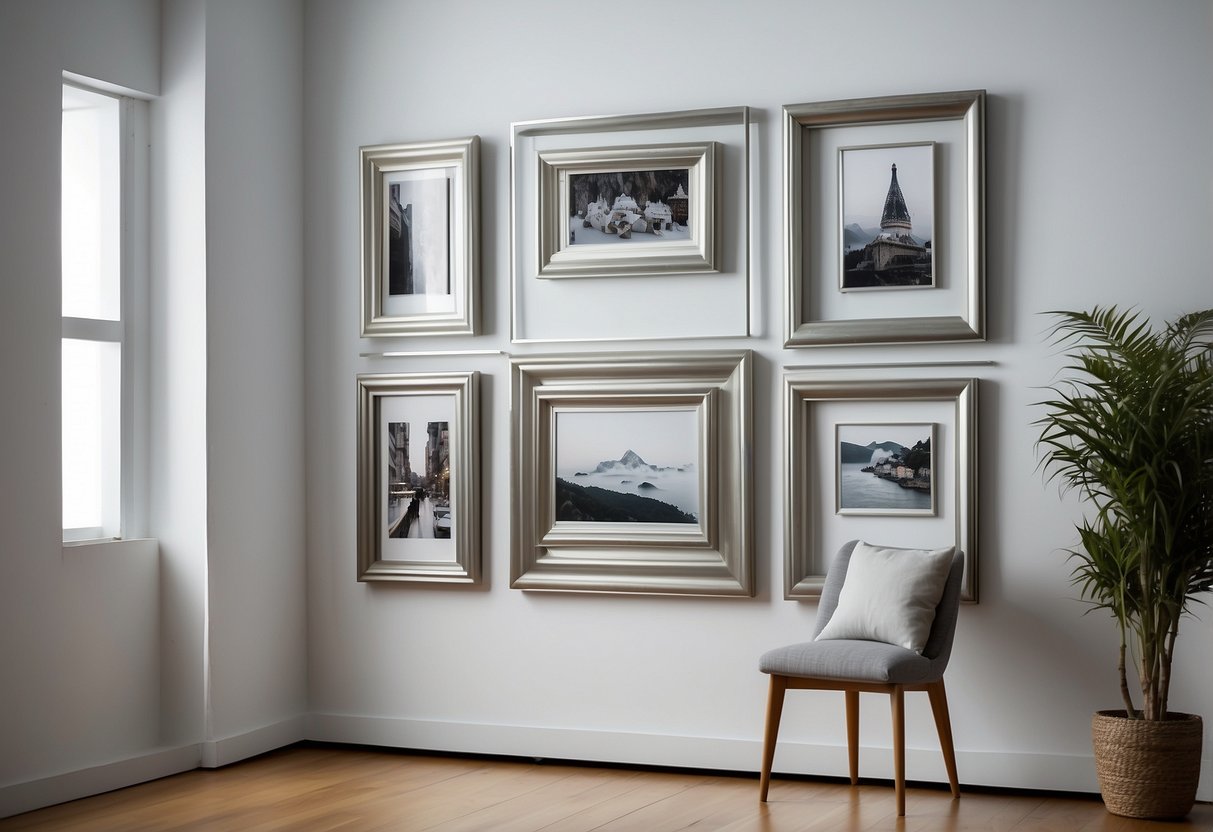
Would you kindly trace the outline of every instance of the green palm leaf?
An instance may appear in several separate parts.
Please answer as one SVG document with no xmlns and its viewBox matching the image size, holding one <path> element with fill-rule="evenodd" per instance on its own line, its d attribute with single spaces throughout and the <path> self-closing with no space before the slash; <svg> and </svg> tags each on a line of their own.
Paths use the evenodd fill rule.
<svg viewBox="0 0 1213 832">
<path fill-rule="evenodd" d="M 1156 331 L 1139 313 L 1111 306 L 1085 312 L 1057 311 L 1049 338 L 1065 352 L 1061 378 L 1048 388 L 1053 397 L 1037 403 L 1046 413 L 1034 423 L 1039 429 L 1037 447 L 1047 483 L 1056 480 L 1063 491 L 1074 490 L 1093 507 L 1090 516 L 1078 526 L 1081 547 L 1070 550 L 1073 582 L 1092 609 L 1107 610 L 1117 622 L 1121 637 L 1121 687 L 1127 711 L 1153 719 L 1165 718 L 1174 644 L 1180 619 L 1213 583 L 1213 309 L 1185 314 Z M 1138 713 L 1130 697 L 1123 654 L 1130 645 L 1137 660 L 1144 708 Z"/>
</svg>

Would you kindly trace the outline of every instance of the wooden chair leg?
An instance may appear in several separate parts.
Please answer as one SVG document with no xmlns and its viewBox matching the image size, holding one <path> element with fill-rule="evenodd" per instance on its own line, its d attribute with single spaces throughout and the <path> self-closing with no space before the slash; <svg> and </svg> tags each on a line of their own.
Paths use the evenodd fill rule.
<svg viewBox="0 0 1213 832">
<path fill-rule="evenodd" d="M 928 686 L 928 693 L 936 725 L 953 798 L 960 798 L 960 793 L 953 740 L 944 683 L 941 678 L 939 681 Z"/>
<path fill-rule="evenodd" d="M 845 690 L 848 752 L 850 782 L 853 786 L 858 784 L 859 760 L 859 691 Z"/>
<path fill-rule="evenodd" d="M 897 814 L 900 818 L 905 815 L 905 750 L 904 743 L 905 739 L 904 722 L 904 689 L 899 685 L 895 685 L 891 692 L 891 701 L 893 740 L 894 773 Z"/>
<path fill-rule="evenodd" d="M 762 764 L 760 776 L 760 802 L 766 802 L 768 794 L 771 771 L 787 682 L 787 677 L 771 674 L 765 726 Z"/>
</svg>

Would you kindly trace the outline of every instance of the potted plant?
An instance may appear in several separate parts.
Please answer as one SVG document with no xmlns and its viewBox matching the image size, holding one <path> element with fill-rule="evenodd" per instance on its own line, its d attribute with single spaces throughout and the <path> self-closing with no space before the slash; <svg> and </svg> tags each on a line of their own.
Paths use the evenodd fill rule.
<svg viewBox="0 0 1213 832">
<path fill-rule="evenodd" d="M 1097 307 L 1090 312 L 1054 311 L 1053 342 L 1066 349 L 1065 377 L 1047 388 L 1055 398 L 1040 403 L 1048 412 L 1035 423 L 1040 429 L 1038 445 L 1048 480 L 1058 479 L 1063 490 L 1075 489 L 1090 507 L 1078 528 L 1081 546 L 1069 551 L 1076 565 L 1071 578 L 1093 609 L 1107 610 L 1116 622 L 1120 637 L 1118 669 L 1123 710 L 1096 712 L 1092 726 L 1097 772 L 1105 804 L 1111 813 L 1133 817 L 1179 817 L 1188 814 L 1194 802 L 1199 774 L 1203 728 L 1200 717 L 1168 710 L 1174 650 L 1181 619 L 1213 584 L 1213 309 L 1187 314 L 1155 331 L 1139 312 Z M 1133 657 L 1141 695 L 1139 705 L 1131 691 L 1128 655 Z"/>
</svg>

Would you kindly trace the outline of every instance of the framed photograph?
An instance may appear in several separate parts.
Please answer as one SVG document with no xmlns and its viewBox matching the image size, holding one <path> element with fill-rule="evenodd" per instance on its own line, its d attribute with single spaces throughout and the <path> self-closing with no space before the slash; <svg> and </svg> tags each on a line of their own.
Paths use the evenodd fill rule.
<svg viewBox="0 0 1213 832">
<path fill-rule="evenodd" d="M 933 250 L 934 207 L 933 142 L 901 145 L 839 148 L 839 192 L 840 290 L 847 291 L 932 288 L 935 284 Z"/>
<path fill-rule="evenodd" d="M 984 151 L 984 90 L 786 105 L 783 109 L 784 141 L 785 303 L 785 347 L 801 347 L 864 344 L 985 340 Z"/>
<path fill-rule="evenodd" d="M 900 547 L 935 548 L 954 545 L 965 552 L 963 600 L 977 601 L 978 520 L 977 513 L 977 378 L 881 378 L 858 369 L 853 373 L 846 370 L 787 370 L 784 377 L 785 439 L 785 598 L 819 598 L 831 556 L 847 541 L 858 538 Z"/>
<path fill-rule="evenodd" d="M 398 375 L 368 374 L 358 376 L 358 465 L 357 496 L 359 581 L 404 581 L 478 583 L 480 578 L 480 484 L 478 372 Z"/>
<path fill-rule="evenodd" d="M 936 512 L 932 456 L 935 432 L 935 424 L 909 424 L 897 423 L 851 424 L 835 424 L 835 474 L 836 514 L 856 514 L 876 516 L 917 515 L 935 516 Z"/>
<path fill-rule="evenodd" d="M 449 141 L 372 146 L 360 148 L 361 178 L 362 268 L 362 336 L 475 334 L 477 279 L 479 259 L 479 137 Z"/>
<path fill-rule="evenodd" d="M 516 343 L 644 341 L 747 336 L 752 332 L 751 237 L 751 184 L 756 163 L 751 150 L 757 129 L 746 106 L 674 112 L 567 118 L 513 123 L 511 137 L 511 340 Z"/>
<path fill-rule="evenodd" d="M 715 142 L 696 145 L 672 145 L 539 152 L 540 183 L 537 222 L 540 249 L 539 278 L 651 276 L 657 275 L 716 271 Z"/>
<path fill-rule="evenodd" d="M 511 587 L 522 589 L 749 596 L 754 593 L 750 467 L 752 356 L 747 352 L 617 353 L 589 356 L 534 356 L 512 360 L 513 516 Z"/>
</svg>

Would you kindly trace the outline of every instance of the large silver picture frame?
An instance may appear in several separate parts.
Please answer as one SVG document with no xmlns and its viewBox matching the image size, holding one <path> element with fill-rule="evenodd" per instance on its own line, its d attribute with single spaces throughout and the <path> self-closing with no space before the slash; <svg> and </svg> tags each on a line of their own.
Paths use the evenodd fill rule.
<svg viewBox="0 0 1213 832">
<path fill-rule="evenodd" d="M 953 498 L 946 504 L 940 501 L 939 527 L 931 527 L 930 536 L 930 548 L 953 544 L 964 551 L 965 559 L 962 599 L 977 602 L 978 524 L 977 428 L 978 382 L 977 378 L 901 379 L 841 378 L 818 370 L 787 370 L 784 377 L 785 460 L 784 591 L 787 599 L 820 597 L 829 560 L 837 546 L 825 545 L 827 515 L 833 515 L 835 482 L 834 427 L 816 416 L 818 406 L 828 403 L 878 403 L 889 406 L 900 418 L 917 404 L 940 405 L 948 412 L 948 424 L 939 426 L 952 440 L 933 450 L 933 465 L 943 470 L 933 477 L 934 487 L 942 485 Z M 878 518 L 850 516 L 829 521 L 841 525 L 832 536 L 839 540 L 862 538 L 899 546 L 906 541 L 881 538 L 890 534 L 891 525 L 878 526 Z M 912 518 L 902 522 L 921 523 L 927 518 Z M 830 449 L 816 454 L 814 448 Z"/>
<path fill-rule="evenodd" d="M 716 271 L 717 252 L 716 173 L 716 142 L 697 144 L 585 149 L 539 152 L 538 247 L 539 277 L 615 277 Z M 673 214 L 666 225 L 687 229 L 688 239 L 664 240 L 659 235 L 673 236 L 673 230 L 651 227 L 664 224 L 649 219 L 645 231 L 632 233 L 628 245 L 618 240 L 623 228 L 607 234 L 591 227 L 584 216 L 585 206 L 570 204 L 570 178 L 578 175 L 686 169 L 689 182 L 682 194 L 669 194 L 656 203 L 669 212 L 679 200 L 691 221 Z M 592 242 L 615 237 L 610 244 Z"/>
<path fill-rule="evenodd" d="M 357 493 L 357 576 L 359 581 L 402 581 L 477 584 L 481 578 L 481 491 L 478 371 L 453 373 L 393 374 L 362 374 L 358 376 Z M 411 441 L 414 458 L 420 453 L 423 461 L 412 470 L 406 461 Z M 393 469 L 392 454 L 399 454 L 403 461 Z M 394 427 L 405 438 L 403 444 L 391 434 Z M 412 511 L 413 517 L 404 517 L 403 534 L 398 534 L 402 516 Z M 440 422 L 430 421 L 432 412 L 439 412 Z"/>
<path fill-rule="evenodd" d="M 984 153 L 985 90 L 974 90 L 796 104 L 784 106 L 785 347 L 804 347 L 861 344 L 968 341 L 985 339 Z M 849 145 L 890 145 L 935 142 L 942 163 L 935 173 L 937 201 L 945 210 L 937 213 L 930 255 L 936 275 L 935 288 L 906 293 L 862 292 L 843 299 L 837 289 L 841 270 L 839 151 Z"/>
<path fill-rule="evenodd" d="M 752 354 L 748 351 L 688 353 L 630 353 L 518 357 L 511 362 L 512 458 L 512 508 L 511 587 L 519 589 L 733 596 L 752 596 L 755 590 L 752 547 L 751 444 Z M 633 416 L 641 426 L 651 414 L 682 414 L 683 425 L 691 425 L 696 458 L 687 468 L 697 479 L 694 522 L 604 522 L 602 518 L 564 519 L 563 507 L 557 505 L 557 459 L 566 453 L 560 420 L 587 413 L 603 419 Z M 629 462 L 660 484 L 667 460 L 645 461 L 636 454 L 611 451 L 599 471 Z"/>
<path fill-rule="evenodd" d="M 752 332 L 751 239 L 750 207 L 755 161 L 751 151 L 758 128 L 746 106 L 670 112 L 519 121 L 511 125 L 510 214 L 511 340 L 515 343 L 545 343 L 684 340 L 688 338 L 745 337 Z M 621 194 L 637 200 L 635 205 L 613 203 Z M 628 224 L 623 238 L 617 234 L 620 217 Z M 621 180 L 617 191 L 606 177 L 613 173 Z M 674 186 L 675 181 L 685 189 L 685 200 Z M 610 228 L 599 220 L 605 214 L 611 218 Z M 653 233 L 661 216 L 660 234 Z"/>
<path fill-rule="evenodd" d="M 478 324 L 480 205 L 479 136 L 451 140 L 360 147 L 360 205 L 362 240 L 361 336 L 476 335 Z M 418 193 L 422 205 L 442 201 L 426 214 L 432 227 L 425 246 L 416 252 L 418 260 L 438 260 L 434 267 L 446 276 L 446 286 L 415 291 L 411 285 L 397 294 L 389 287 L 393 240 L 411 241 L 408 208 L 392 198 L 391 188 L 433 182 L 444 185 L 439 193 Z M 412 254 L 407 254 L 409 268 L 413 266 Z"/>
</svg>

